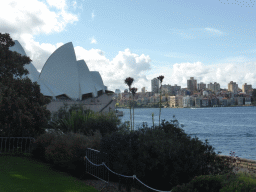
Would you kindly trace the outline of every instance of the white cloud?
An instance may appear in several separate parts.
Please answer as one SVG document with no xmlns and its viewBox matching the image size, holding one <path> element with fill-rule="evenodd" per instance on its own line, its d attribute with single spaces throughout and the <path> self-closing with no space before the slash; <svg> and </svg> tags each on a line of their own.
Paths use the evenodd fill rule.
<svg viewBox="0 0 256 192">
<path fill-rule="evenodd" d="M 48 1 L 49 5 L 58 9 L 58 11 L 51 11 L 47 4 L 36 0 L 28 0 L 24 1 L 14 0 L 6 1 L 1 2 L 0 11 L 0 31 L 3 32 L 10 33 L 11 35 L 16 34 L 35 34 L 46 33 L 46 34 L 54 32 L 59 32 L 63 30 L 67 24 L 72 23 L 78 20 L 77 16 L 73 14 L 68 13 L 65 8 L 65 1 Z"/>
<path fill-rule="evenodd" d="M 24 49 L 27 55 L 28 56 L 29 56 L 32 61 L 33 64 L 39 72 L 42 70 L 43 66 L 51 54 L 58 48 L 64 44 L 62 43 L 58 43 L 54 45 L 53 45 L 49 43 L 44 43 L 40 44 L 40 43 L 35 41 L 32 35 L 26 34 L 22 34 L 24 35 L 16 35 L 12 36 L 12 39 L 17 40 L 18 40 Z"/>
<path fill-rule="evenodd" d="M 48 43 L 44 43 L 40 44 L 34 40 L 34 35 L 47 34 L 55 32 L 59 32 L 63 31 L 66 25 L 74 22 L 78 20 L 77 16 L 68 12 L 67 11 L 66 1 L 64 0 L 47 1 L 31 0 L 22 1 L 18 0 L 10 0 L 1 2 L 0 11 L 0 29 L 1 33 L 9 33 L 12 39 L 20 42 L 28 56 L 32 59 L 32 62 L 39 71 L 41 70 L 44 64 L 52 52 L 56 50 L 60 46 L 64 43 L 58 43 L 54 45 Z M 53 12 L 52 8 L 56 8 Z"/>
<path fill-rule="evenodd" d="M 75 10 L 77 7 L 77 3 L 78 2 L 74 1 L 73 0 L 72 5 L 74 8 Z"/>
<path fill-rule="evenodd" d="M 94 10 L 91 15 L 91 16 L 93 20 L 96 15 L 94 14 Z"/>
<path fill-rule="evenodd" d="M 47 3 L 52 7 L 54 7 L 58 9 L 64 9 L 66 6 L 66 1 L 64 0 L 47 0 Z"/>
<path fill-rule="evenodd" d="M 222 35 L 224 33 L 219 30 L 212 28 L 205 28 L 205 30 L 211 33 L 218 35 Z"/>
<path fill-rule="evenodd" d="M 160 75 L 164 75 L 163 84 L 172 84 L 170 85 L 178 84 L 183 88 L 187 87 L 187 81 L 190 77 L 194 77 L 197 81 L 197 83 L 203 82 L 207 84 L 211 82 L 213 83 L 215 82 L 220 83 L 221 88 L 227 88 L 228 83 L 231 81 L 237 82 L 240 89 L 244 83 L 250 84 L 254 87 L 256 87 L 256 62 L 251 62 L 229 63 L 221 63 L 213 65 L 206 65 L 200 62 L 193 63 L 176 63 L 171 66 L 155 67 L 154 69 L 156 72 L 147 77 L 151 79 Z M 149 82 L 146 86 L 150 86 Z"/>
<path fill-rule="evenodd" d="M 93 36 L 91 39 L 91 44 L 97 44 L 97 42 L 95 38 Z"/>
<path fill-rule="evenodd" d="M 146 77 L 145 72 L 150 70 L 150 64 L 151 60 L 149 56 L 143 55 L 145 54 L 140 55 L 133 53 L 128 49 L 123 50 L 125 51 L 120 51 L 112 61 L 106 58 L 104 52 L 98 49 L 85 50 L 84 48 L 77 46 L 75 49 L 76 55 L 78 60 L 84 59 L 88 66 L 90 71 L 99 71 L 102 77 L 104 83 L 110 90 L 114 90 L 118 88 L 122 90 L 127 88 L 124 82 L 125 78 L 129 77 L 133 77 L 135 80 L 133 86 L 140 89 L 146 85 L 149 80 Z"/>
</svg>

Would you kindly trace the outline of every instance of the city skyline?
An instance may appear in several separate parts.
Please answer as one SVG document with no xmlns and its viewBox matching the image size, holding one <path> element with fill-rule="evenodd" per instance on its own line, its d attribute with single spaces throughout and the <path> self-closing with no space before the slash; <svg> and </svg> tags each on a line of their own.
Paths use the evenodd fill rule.
<svg viewBox="0 0 256 192">
<path fill-rule="evenodd" d="M 254 1 L 247 1 L 242 4 L 235 0 L 208 1 L 196 0 L 192 1 L 186 0 L 172 0 L 159 2 L 151 0 L 104 1 L 82 0 L 22 0 L 1 1 L 0 14 L 0 33 L 9 33 L 13 40 L 18 40 L 23 46 L 25 51 L 39 72 L 50 55 L 59 47 L 69 42 L 73 42 L 77 60 L 84 60 L 92 71 L 99 71 L 106 86 L 113 91 L 117 89 L 123 90 L 128 88 L 124 83 L 125 78 L 133 77 L 135 81 L 131 87 L 137 87 L 139 91 L 144 86 L 147 91 L 151 91 L 151 80 L 161 75 L 165 76 L 163 84 L 179 85 L 183 87 L 187 87 L 187 80 L 192 76 L 199 82 L 207 84 L 217 82 L 223 88 L 227 89 L 230 81 L 236 82 L 241 89 L 244 83 L 256 87 L 256 40 L 255 36 L 256 26 L 253 22 L 256 15 Z"/>
</svg>

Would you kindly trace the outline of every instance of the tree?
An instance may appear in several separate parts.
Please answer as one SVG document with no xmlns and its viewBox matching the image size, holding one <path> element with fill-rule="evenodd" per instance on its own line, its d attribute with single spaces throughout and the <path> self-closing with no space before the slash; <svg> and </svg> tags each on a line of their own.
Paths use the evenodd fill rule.
<svg viewBox="0 0 256 192">
<path fill-rule="evenodd" d="M 164 76 L 160 76 L 156 78 L 159 79 L 161 84 L 160 87 L 160 98 L 159 109 L 160 107 L 159 116 L 159 128 L 160 126 L 160 122 L 161 110 L 161 106 L 162 108 L 161 104 L 162 106 L 161 101 L 161 94 L 162 86 L 162 82 L 164 78 Z"/>
<path fill-rule="evenodd" d="M 133 131 L 134 129 L 134 97 L 137 91 L 137 88 L 133 87 L 132 89 L 131 87 L 131 91 L 133 96 Z"/>
<path fill-rule="evenodd" d="M 35 137 L 40 134 L 44 133 L 45 130 L 43 128 L 47 123 L 50 117 L 50 111 L 46 109 L 46 104 L 50 103 L 50 100 L 44 97 L 42 93 L 40 93 L 40 87 L 36 82 L 32 83 L 28 77 L 23 77 L 29 73 L 24 67 L 25 64 L 29 64 L 32 60 L 26 56 L 21 56 L 19 53 L 10 51 L 9 48 L 15 44 L 11 38 L 9 34 L 0 34 L 0 136 L 17 137 L 24 137 L 28 136 Z"/>
<path fill-rule="evenodd" d="M 129 97 L 130 103 L 129 101 L 130 109 L 130 115 L 131 129 L 132 131 L 132 122 L 131 107 L 131 98 L 130 94 L 131 90 L 131 86 L 134 80 L 133 78 L 129 77 L 125 79 L 125 84 L 128 85 L 129 89 Z"/>
</svg>

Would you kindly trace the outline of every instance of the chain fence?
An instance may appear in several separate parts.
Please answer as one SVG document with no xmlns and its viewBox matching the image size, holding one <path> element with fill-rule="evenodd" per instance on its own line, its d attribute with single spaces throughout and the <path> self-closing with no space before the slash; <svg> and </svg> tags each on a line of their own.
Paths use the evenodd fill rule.
<svg viewBox="0 0 256 192">
<path fill-rule="evenodd" d="M 127 176 L 125 175 L 119 174 L 113 171 L 107 166 L 105 162 L 100 163 L 102 164 L 96 164 L 91 161 L 93 159 L 93 161 L 97 161 L 97 163 L 99 163 L 99 160 L 104 160 L 108 162 L 109 162 L 109 156 L 107 159 L 102 158 L 102 156 L 98 159 L 96 158 L 99 153 L 100 155 L 100 151 L 88 148 L 87 147 L 86 155 L 84 158 L 84 160 L 88 160 L 86 162 L 86 172 L 105 182 L 106 182 L 106 186 L 110 185 L 109 184 L 109 172 L 107 175 L 107 181 L 101 178 L 100 179 L 100 174 L 102 174 L 106 173 L 101 170 L 100 171 L 95 167 L 103 166 L 103 165 L 110 171 L 116 175 L 123 177 L 129 178 L 135 179 L 141 183 L 141 184 L 150 189 L 154 191 L 163 192 L 171 192 L 171 190 L 169 191 L 163 191 L 155 189 L 152 188 L 146 185 L 137 178 L 136 175 L 131 176 Z M 92 158 L 90 161 L 88 158 L 89 155 L 89 158 Z M 94 169 L 92 169 L 92 164 L 94 167 Z M 87 162 L 91 163 L 90 164 L 89 166 Z M 94 174 L 98 174 L 97 176 Z M 105 170 L 104 168 L 103 170 Z"/>
</svg>

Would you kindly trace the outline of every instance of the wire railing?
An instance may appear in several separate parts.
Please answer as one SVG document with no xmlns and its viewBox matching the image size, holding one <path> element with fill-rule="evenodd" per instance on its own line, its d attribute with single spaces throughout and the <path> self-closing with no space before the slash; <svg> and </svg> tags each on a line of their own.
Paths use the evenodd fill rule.
<svg viewBox="0 0 256 192">
<path fill-rule="evenodd" d="M 96 164 L 91 161 L 97 161 L 97 163 L 100 161 L 98 160 L 104 160 L 104 158 L 97 159 L 97 158 L 100 154 L 100 151 L 88 148 L 87 147 L 86 155 L 84 158 L 84 160 L 87 160 L 86 163 L 86 172 L 107 183 L 106 184 L 103 188 L 109 186 L 109 174 L 108 172 L 107 181 L 99 177 L 101 176 L 100 173 L 102 173 L 104 174 L 105 172 L 100 171 L 95 168 L 101 166 L 103 166 L 104 165 L 107 169 L 116 175 L 128 178 L 132 178 L 134 182 L 134 179 L 138 180 L 141 184 L 150 189 L 154 191 L 163 192 L 171 192 L 171 190 L 169 191 L 163 191 L 155 189 L 152 188 L 146 185 L 137 178 L 136 175 L 130 176 L 122 175 L 117 173 L 113 171 L 103 162 L 101 164 L 97 164 Z M 105 158 L 106 161 L 109 162 L 109 157 L 107 156 L 108 157 L 107 159 Z M 94 166 L 97 166 L 92 169 L 91 169 L 92 165 Z M 90 161 L 87 157 L 92 158 Z M 89 162 L 91 165 L 90 164 L 89 166 L 87 162 Z"/>
<path fill-rule="evenodd" d="M 31 147 L 31 145 L 34 143 L 30 141 L 32 140 L 34 141 L 36 140 L 32 137 L 0 137 L 0 153 L 7 152 L 24 152 L 26 153 L 28 148 L 28 153 L 30 153 Z M 3 149 L 4 146 L 4 151 Z M 25 151 L 22 150 L 24 149 Z M 28 141 L 29 139 L 29 143 Z M 23 142 L 24 140 L 24 144 Z M 10 142 L 7 142 L 8 141 Z"/>
</svg>

